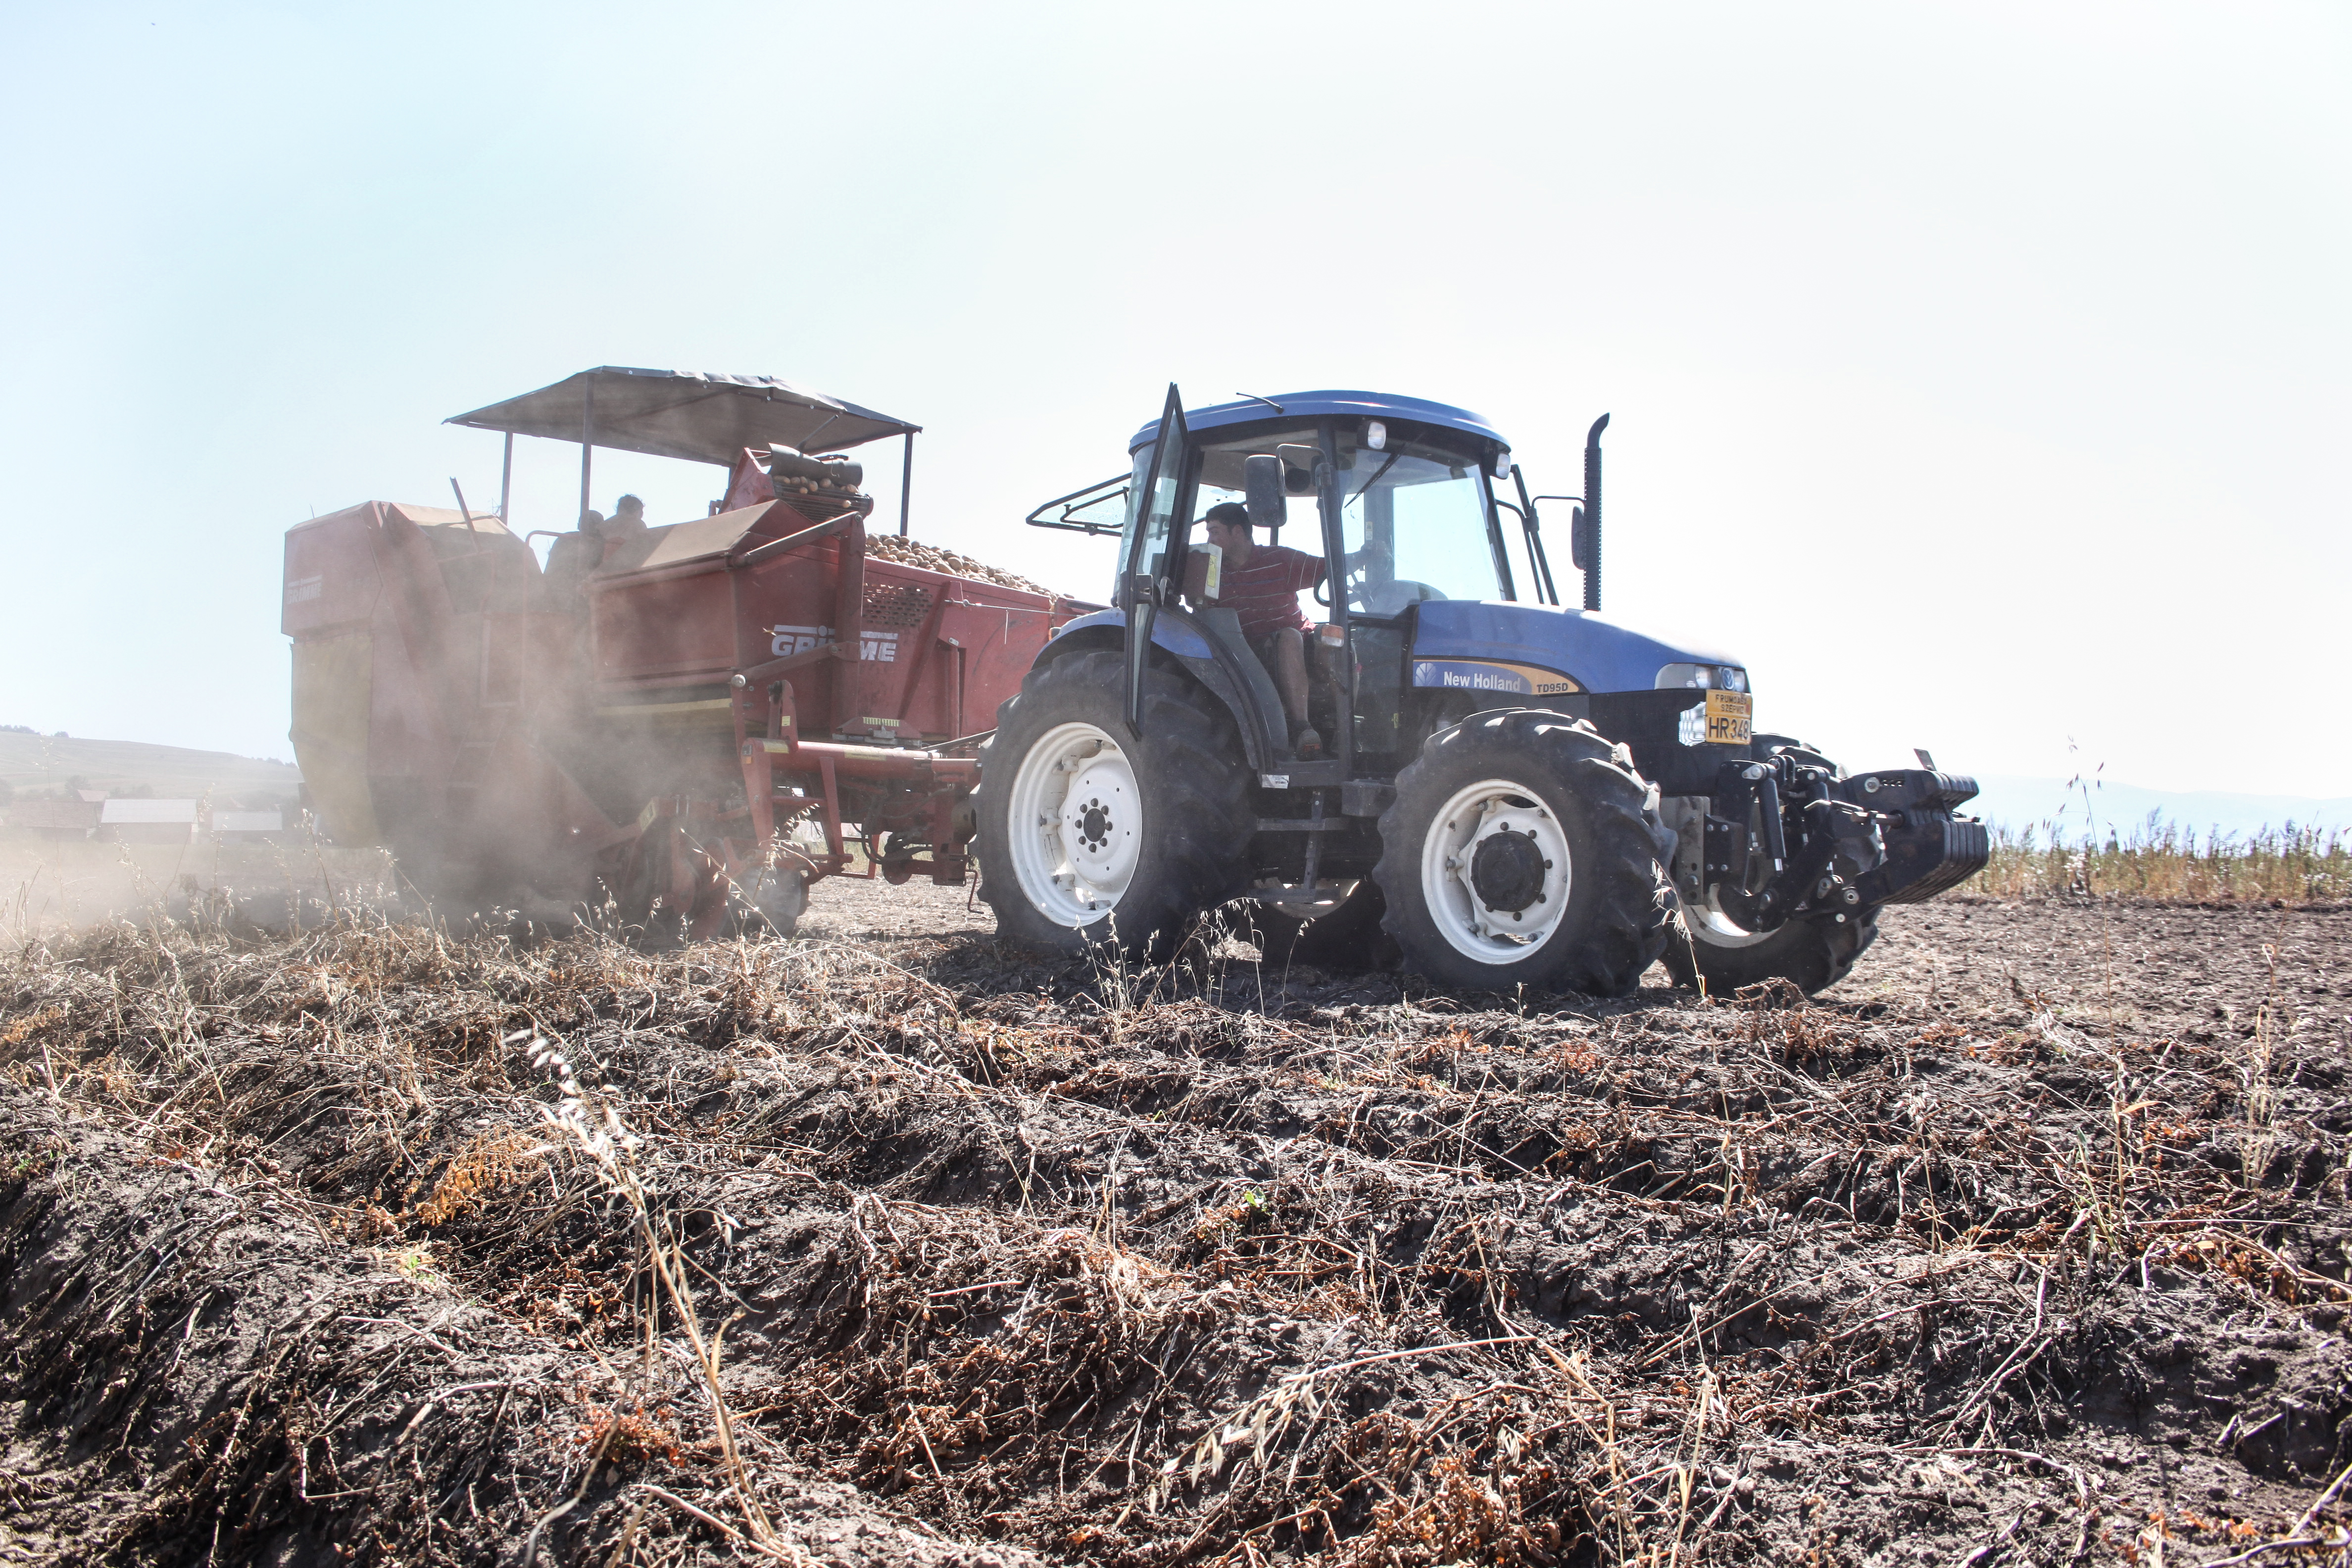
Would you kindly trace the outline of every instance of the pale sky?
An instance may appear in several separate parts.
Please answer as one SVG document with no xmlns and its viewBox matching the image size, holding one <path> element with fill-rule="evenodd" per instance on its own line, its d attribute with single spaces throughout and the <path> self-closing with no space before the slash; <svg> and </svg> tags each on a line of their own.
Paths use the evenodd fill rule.
<svg viewBox="0 0 2352 1568">
<path fill-rule="evenodd" d="M 1034 502 L 1113 473 L 1173 379 L 1194 405 L 1316 387 L 1366 387 L 1462 404 L 1501 427 L 1541 489 L 1574 489 L 1583 428 L 1608 410 L 1608 610 L 1636 626 L 1728 647 L 1751 667 L 1759 727 L 1807 735 L 1856 766 L 1897 764 L 1922 744 L 1952 770 L 2061 776 L 2079 764 L 2146 786 L 2341 795 L 2352 788 L 2352 724 L 2342 717 L 2352 384 L 2352 24 L 2340 5 L 44 5 L 0 2 L 0 366 L 10 591 L 0 611 L 0 722 L 286 757 L 288 655 L 277 627 L 283 530 L 362 499 L 495 504 L 499 439 L 439 421 L 600 363 L 780 375 L 918 422 L 915 532 L 1087 595 L 1104 591 L 1108 548 L 1019 526 Z M 635 489 L 657 523 L 702 513 L 719 470 L 603 454 L 596 504 Z M 519 442 L 516 525 L 568 527 L 576 503 L 576 447 Z M 872 448 L 879 515 L 897 516 L 896 447 Z"/>
</svg>

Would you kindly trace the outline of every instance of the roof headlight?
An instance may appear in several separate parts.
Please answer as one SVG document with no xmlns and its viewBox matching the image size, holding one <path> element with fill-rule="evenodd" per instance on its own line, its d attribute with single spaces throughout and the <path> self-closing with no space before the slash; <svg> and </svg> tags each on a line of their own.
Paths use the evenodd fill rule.
<svg viewBox="0 0 2352 1568">
<path fill-rule="evenodd" d="M 1388 433 L 1384 422 L 1376 419 L 1367 421 L 1364 429 L 1364 445 L 1374 451 L 1384 450 Z"/>
</svg>

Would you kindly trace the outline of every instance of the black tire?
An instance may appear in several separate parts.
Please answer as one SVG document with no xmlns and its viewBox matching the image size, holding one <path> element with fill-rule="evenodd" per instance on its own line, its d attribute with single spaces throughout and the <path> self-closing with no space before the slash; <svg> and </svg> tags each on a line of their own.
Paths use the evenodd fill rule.
<svg viewBox="0 0 2352 1568">
<path fill-rule="evenodd" d="M 1690 920 L 1692 955 L 1697 973 L 1705 977 L 1710 994 L 1729 994 L 1743 987 L 1777 978 L 1790 981 L 1810 996 L 1843 980 L 1878 935 L 1876 909 L 1847 914 L 1842 921 L 1834 915 L 1800 915 L 1759 941 L 1735 946 L 1709 940 L 1710 928 L 1703 919 Z"/>
<path fill-rule="evenodd" d="M 1690 973 L 1704 977 L 1710 994 L 1729 994 L 1744 987 L 1777 979 L 1789 981 L 1809 996 L 1842 981 L 1877 936 L 1877 910 L 1847 912 L 1843 920 L 1832 914 L 1799 915 L 1765 937 L 1752 941 L 1728 936 L 1708 921 L 1706 910 L 1684 909 L 1690 941 L 1687 964 L 1672 961 L 1683 984 L 1693 984 Z M 1831 768 L 1840 779 L 1844 772 L 1830 758 L 1804 742 L 1785 735 L 1759 733 L 1752 737 L 1755 758 L 1768 762 L 1786 752 L 1803 764 Z"/>
<path fill-rule="evenodd" d="M 1216 699 L 1173 673 L 1155 668 L 1146 672 L 1141 740 L 1129 738 L 1121 709 L 1125 654 L 1101 650 L 1069 654 L 1029 674 L 1020 693 L 1000 707 L 997 730 L 982 752 L 975 847 L 982 872 L 981 896 L 996 912 L 1000 932 L 1029 947 L 1072 955 L 1107 945 L 1156 958 L 1172 952 L 1200 914 L 1239 892 L 1255 822 L 1247 795 L 1251 779 L 1237 733 Z M 1075 903 L 1065 924 L 1023 882 L 1024 867 L 1034 877 L 1042 850 L 1032 846 L 1016 855 L 1011 816 L 1024 789 L 1024 763 L 1050 735 L 1070 725 L 1090 725 L 1120 752 L 1137 798 L 1111 803 L 1097 830 L 1132 845 L 1131 869 L 1116 899 L 1096 910 Z M 1040 834 L 1045 826 L 1031 821 L 1018 830 Z"/>
<path fill-rule="evenodd" d="M 800 871 L 788 867 L 754 867 L 730 890 L 729 925 L 735 935 L 786 939 L 794 933 L 798 921 L 807 905 L 807 886 Z"/>
<path fill-rule="evenodd" d="M 687 851 L 680 843 L 681 834 L 675 817 L 662 817 L 646 826 L 632 847 L 616 890 L 616 910 L 625 927 L 636 929 L 638 944 L 657 949 L 678 945 L 688 939 L 691 921 L 690 902 L 680 900 L 673 884 L 678 861 Z"/>
<path fill-rule="evenodd" d="M 1244 898 L 1230 907 L 1236 933 L 1255 943 L 1265 964 L 1283 967 L 1297 963 L 1332 970 L 1378 968 L 1394 960 L 1396 944 L 1381 929 L 1386 902 L 1376 882 L 1365 878 L 1325 913 L 1306 919 L 1276 907 Z"/>
<path fill-rule="evenodd" d="M 1397 799 L 1380 821 L 1384 851 L 1373 876 L 1386 900 L 1385 929 L 1399 942 L 1406 965 L 1443 984 L 1500 992 L 1522 985 L 1604 996 L 1629 995 L 1665 946 L 1671 895 L 1663 879 L 1668 842 L 1648 805 L 1649 788 L 1614 746 L 1585 722 L 1553 711 L 1532 710 L 1486 712 L 1438 731 L 1397 778 Z M 1432 881 L 1441 900 L 1458 896 L 1438 869 L 1455 870 L 1440 836 L 1465 831 L 1440 814 L 1469 792 L 1497 784 L 1514 787 L 1467 808 L 1528 823 L 1526 847 L 1498 842 L 1519 836 L 1509 826 L 1470 826 L 1461 846 L 1475 867 L 1459 870 L 1461 905 L 1433 909 Z M 1540 931 L 1556 877 L 1564 889 L 1563 911 L 1538 939 L 1512 946 L 1511 921 L 1531 912 Z M 1537 896 L 1519 912 L 1510 907 L 1529 892 Z M 1543 850 L 1565 848 L 1565 868 Z M 1478 932 L 1475 921 L 1495 919 L 1493 932 Z"/>
</svg>

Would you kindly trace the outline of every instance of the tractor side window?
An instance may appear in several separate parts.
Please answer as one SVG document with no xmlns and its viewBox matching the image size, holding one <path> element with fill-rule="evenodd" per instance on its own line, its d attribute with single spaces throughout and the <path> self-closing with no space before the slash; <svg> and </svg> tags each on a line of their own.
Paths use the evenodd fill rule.
<svg viewBox="0 0 2352 1568">
<path fill-rule="evenodd" d="M 1132 548 L 1139 521 L 1144 515 L 1149 499 L 1144 494 L 1154 449 L 1148 443 L 1134 453 L 1131 480 L 1128 488 L 1126 513 L 1121 531 L 1121 545 L 1115 567 L 1110 602 L 1122 604 L 1127 563 L 1132 558 Z M 1153 559 L 1148 553 L 1143 562 L 1145 569 L 1158 574 Z M 1164 541 L 1166 530 L 1164 514 L 1160 521 L 1160 537 Z M 1164 551 L 1164 543 L 1157 547 Z"/>
<path fill-rule="evenodd" d="M 1244 460 L 1253 454 L 1274 454 L 1284 458 L 1287 497 L 1286 524 L 1278 531 L 1252 531 L 1255 547 L 1277 546 L 1297 550 L 1320 561 L 1325 553 L 1317 499 L 1311 479 L 1314 463 L 1320 451 L 1318 429 L 1310 426 L 1288 431 L 1262 432 L 1244 437 L 1198 442 L 1201 459 L 1193 516 L 1202 517 L 1217 503 L 1246 503 Z M 1301 610 L 1310 622 L 1328 618 L 1312 588 L 1298 593 Z M 1203 541 L 1197 529 L 1192 538 L 1196 549 Z"/>
<path fill-rule="evenodd" d="M 1360 615 L 1391 618 L 1422 600 L 1508 598 L 1508 585 L 1498 581 L 1488 540 L 1486 494 L 1474 459 L 1393 437 L 1384 451 L 1359 446 L 1339 475 L 1350 610 Z"/>
</svg>

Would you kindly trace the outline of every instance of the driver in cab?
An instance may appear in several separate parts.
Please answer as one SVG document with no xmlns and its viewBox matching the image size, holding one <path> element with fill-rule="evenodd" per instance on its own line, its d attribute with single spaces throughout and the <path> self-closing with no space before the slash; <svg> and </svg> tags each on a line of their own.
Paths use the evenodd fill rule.
<svg viewBox="0 0 2352 1568">
<path fill-rule="evenodd" d="M 1294 754 L 1304 761 L 1321 755 L 1322 738 L 1307 722 L 1307 644 L 1310 627 L 1296 595 L 1321 583 L 1327 571 L 1324 558 L 1282 545 L 1255 545 L 1246 508 L 1230 500 L 1209 508 L 1203 515 L 1207 542 L 1222 552 L 1213 605 L 1236 611 L 1244 638 L 1273 677 L 1286 711 Z M 1195 552 L 1187 573 L 1186 597 L 1197 605 L 1208 600 L 1208 553 Z"/>
</svg>

